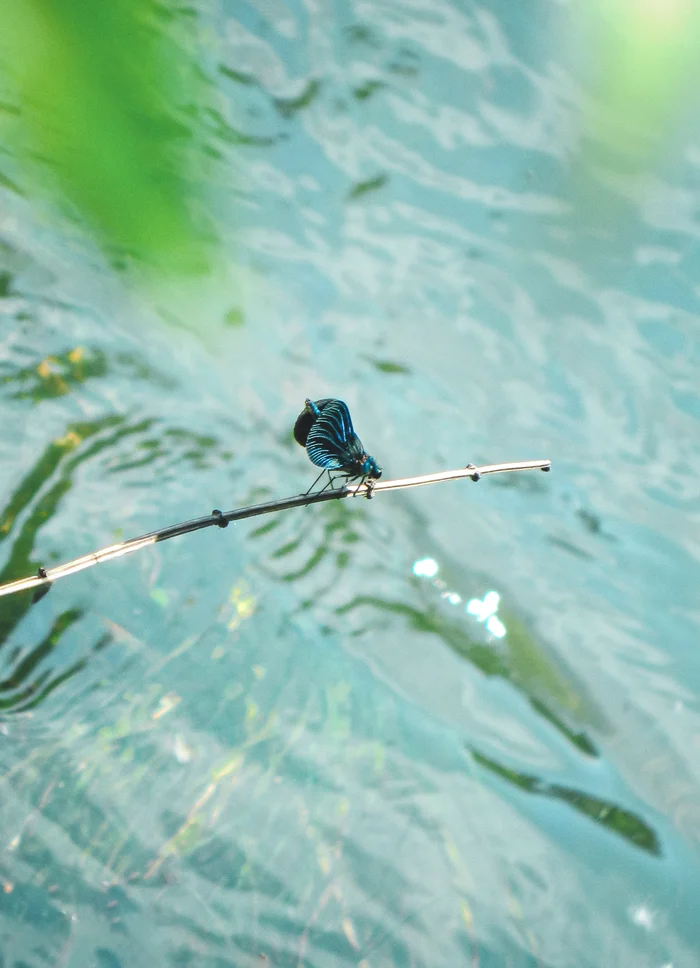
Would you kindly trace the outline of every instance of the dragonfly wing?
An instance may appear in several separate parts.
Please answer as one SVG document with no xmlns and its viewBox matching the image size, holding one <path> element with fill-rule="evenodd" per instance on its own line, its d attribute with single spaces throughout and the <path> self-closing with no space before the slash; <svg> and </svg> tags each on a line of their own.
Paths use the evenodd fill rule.
<svg viewBox="0 0 700 968">
<path fill-rule="evenodd" d="M 307 453 L 314 464 L 330 469 L 342 469 L 353 463 L 358 442 L 353 427 L 348 408 L 344 402 L 339 400 L 317 401 L 319 415 L 308 431 L 306 442 Z"/>
<path fill-rule="evenodd" d="M 305 446 L 308 438 L 309 431 L 320 415 L 321 411 L 328 405 L 337 402 L 331 398 L 325 398 L 315 401 L 311 401 L 307 399 L 304 409 L 299 415 L 294 426 L 294 438 L 301 446 Z"/>
</svg>

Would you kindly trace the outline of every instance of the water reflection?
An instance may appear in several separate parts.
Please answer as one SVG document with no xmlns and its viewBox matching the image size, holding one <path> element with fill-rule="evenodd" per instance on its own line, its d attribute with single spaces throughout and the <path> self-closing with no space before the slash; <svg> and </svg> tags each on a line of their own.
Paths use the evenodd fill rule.
<svg viewBox="0 0 700 968">
<path fill-rule="evenodd" d="M 432 609 L 425 611 L 401 602 L 390 602 L 368 596 L 359 596 L 337 610 L 338 615 L 346 615 L 357 609 L 369 608 L 380 613 L 401 616 L 413 630 L 439 637 L 449 648 L 472 663 L 488 677 L 496 676 L 510 682 L 525 694 L 533 709 L 580 751 L 588 755 L 598 756 L 596 744 L 584 732 L 573 728 L 562 714 L 585 715 L 587 705 L 558 669 L 553 665 L 522 626 L 517 629 L 511 649 L 505 653 L 472 637 L 466 628 Z M 556 706 L 563 698 L 566 702 L 563 711 L 557 711 Z M 537 658 L 532 666 L 523 657 L 532 655 Z"/>
<path fill-rule="evenodd" d="M 321 89 L 321 83 L 316 79 L 309 80 L 304 89 L 299 96 L 292 98 L 275 98 L 273 101 L 275 107 L 281 116 L 286 120 L 293 118 L 296 113 L 308 107 L 312 104 L 319 94 Z"/>
<path fill-rule="evenodd" d="M 453 3 L 365 5 L 346 24 L 335 6 L 270 1 L 241 13 L 224 4 L 212 58 L 222 81 L 206 149 L 245 174 L 246 193 L 233 202 L 250 227 L 236 252 L 259 291 L 226 293 L 220 304 L 233 307 L 215 350 L 226 379 L 212 390 L 213 361 L 169 343 L 158 350 L 167 375 L 152 373 L 145 339 L 131 364 L 110 348 L 129 315 L 102 298 L 104 276 L 80 277 L 81 309 L 54 298 L 72 285 L 70 273 L 40 274 L 6 360 L 0 373 L 2 397 L 34 436 L 6 420 L 10 466 L 21 448 L 21 487 L 5 498 L 5 550 L 25 542 L 11 576 L 35 568 L 50 534 L 62 558 L 94 546 L 74 532 L 108 502 L 141 533 L 167 507 L 233 506 L 303 488 L 308 470 L 288 440 L 299 397 L 318 389 L 372 402 L 386 465 L 408 472 L 480 457 L 563 455 L 554 477 L 511 475 L 478 488 L 296 512 L 167 545 L 98 575 L 96 599 L 75 603 L 96 575 L 69 581 L 5 631 L 1 698 L 30 703 L 77 661 L 90 664 L 28 716 L 6 716 L 1 797 L 9 844 L 0 874 L 10 884 L 7 963 L 131 965 L 134 954 L 176 966 L 255 963 L 370 966 L 628 964 L 695 966 L 697 949 L 697 859 L 669 825 L 697 834 L 696 587 L 691 521 L 697 495 L 695 328 L 692 171 L 658 182 L 651 203 L 627 193 L 625 206 L 641 213 L 637 254 L 603 239 L 580 239 L 560 190 L 577 98 L 554 50 L 545 67 L 526 45 L 543 37 L 515 8 L 458 10 Z M 64 502 L 45 507 L 54 530 L 22 529 L 77 455 L 107 439 L 114 441 L 72 474 Z M 71 441 L 81 425 L 117 412 L 118 420 L 57 457 L 47 438 Z M 0 286 L 9 320 L 22 272 L 9 264 Z M 19 247 L 44 254 L 48 232 L 19 228 Z M 430 557 L 438 571 L 411 571 L 412 562 Z M 591 271 L 589 245 L 606 269 L 600 278 Z M 610 794 L 605 780 L 613 772 L 625 793 Z M 88 326 L 81 314 L 86 303 L 101 307 Z"/>
<path fill-rule="evenodd" d="M 0 544 L 7 541 L 11 547 L 0 572 L 0 583 L 35 573 L 40 566 L 48 566 L 59 557 L 56 551 L 44 551 L 41 560 L 37 556 L 41 533 L 60 512 L 84 466 L 100 459 L 105 474 L 133 475 L 134 471 L 162 466 L 186 464 L 197 472 L 212 467 L 211 451 L 219 443 L 212 435 L 194 433 L 178 426 L 161 427 L 151 436 L 158 422 L 149 418 L 132 423 L 116 413 L 94 421 L 70 422 L 62 436 L 50 442 L 8 498 L 0 514 Z M 58 669 L 49 664 L 86 614 L 85 608 L 69 607 L 53 618 L 49 630 L 30 648 L 10 644 L 26 615 L 38 599 L 26 592 L 4 598 L 0 616 L 0 648 L 6 651 L 0 675 L 0 714 L 27 712 L 42 703 L 53 691 L 85 668 L 91 655 L 102 650 L 112 639 L 112 635 L 98 632 L 92 636 L 92 643 L 82 647 L 82 656 L 61 662 Z M 21 368 L 5 377 L 8 391 L 20 384 L 14 395 L 22 399 L 43 400 L 71 392 L 73 384 L 83 382 L 88 376 L 101 377 L 108 371 L 105 355 L 99 352 L 86 360 L 85 355 L 74 352 L 50 358 L 55 367 L 50 374 L 40 372 L 42 366 Z M 222 449 L 217 456 L 223 460 L 231 453 Z"/>
<path fill-rule="evenodd" d="M 10 497 L 0 517 L 0 542 L 11 541 L 11 549 L 0 575 L 2 582 L 36 572 L 41 563 L 34 558 L 35 548 L 40 531 L 49 523 L 73 485 L 75 474 L 83 463 L 138 429 L 124 427 L 121 417 L 107 417 L 100 421 L 75 423 L 69 426 L 64 437 L 50 444 Z M 40 667 L 83 616 L 83 610 L 70 608 L 57 617 L 46 636 L 27 653 L 17 649 L 6 660 L 10 668 L 9 674 L 5 674 L 0 688 L 5 695 L 0 701 L 0 708 L 4 713 L 25 711 L 35 707 L 60 685 L 85 667 L 87 658 L 79 659 L 58 672 Z M 0 648 L 8 645 L 8 640 L 32 605 L 32 596 L 28 593 L 7 597 L 0 612 Z M 80 447 L 100 434 L 105 434 L 99 442 Z M 99 638 L 94 647 L 100 649 L 104 641 Z M 52 480 L 53 484 L 45 490 L 47 480 Z"/>
<path fill-rule="evenodd" d="M 565 786 L 546 782 L 537 777 L 504 767 L 475 750 L 471 750 L 472 754 L 478 764 L 519 789 L 535 795 L 557 799 L 564 802 L 596 823 L 601 825 L 628 841 L 634 846 L 655 855 L 660 855 L 661 849 L 658 835 L 641 817 L 613 803 Z"/>
<path fill-rule="evenodd" d="M 363 629 L 397 628 L 397 619 L 419 634 L 438 637 L 445 645 L 489 677 L 497 677 L 511 683 L 526 698 L 534 712 L 585 756 L 598 756 L 598 748 L 585 727 L 600 728 L 605 723 L 604 715 L 560 661 L 555 661 L 545 644 L 538 641 L 525 619 L 506 604 L 503 596 L 484 585 L 481 576 L 465 576 L 460 568 L 460 581 L 443 579 L 437 558 L 429 556 L 415 560 L 411 568 L 412 579 L 403 598 L 343 594 L 348 584 L 340 577 L 350 569 L 368 568 L 368 532 L 377 527 L 376 514 L 369 521 L 367 508 L 355 502 L 339 502 L 303 519 L 278 517 L 250 531 L 252 541 L 265 541 L 266 572 L 282 582 L 298 584 L 301 610 L 313 610 L 326 627 L 348 634 L 347 617 L 358 614 L 352 635 L 361 635 Z M 471 596 L 461 589 L 471 584 Z M 389 624 L 378 616 L 390 617 Z"/>
<path fill-rule="evenodd" d="M 0 372 L 5 372 L 0 378 L 0 386 L 7 385 L 10 391 L 9 398 L 19 400 L 26 399 L 36 402 L 67 394 L 77 385 L 91 379 L 104 377 L 107 371 L 106 354 L 98 349 L 87 349 L 76 347 L 63 353 L 46 357 L 37 364 L 33 361 L 27 367 L 17 367 L 7 362 L 0 365 Z"/>
<path fill-rule="evenodd" d="M 9 659 L 10 664 L 16 663 L 10 675 L 0 681 L 0 715 L 9 712 L 21 713 L 33 709 L 46 699 L 61 684 L 85 667 L 87 660 L 81 659 L 55 675 L 51 668 L 37 669 L 54 651 L 61 642 L 62 636 L 83 617 L 84 613 L 77 609 L 71 609 L 60 614 L 43 640 L 39 643 L 26 655 L 17 654 L 11 655 Z M 94 646 L 99 649 L 105 644 L 103 639 Z"/>
</svg>

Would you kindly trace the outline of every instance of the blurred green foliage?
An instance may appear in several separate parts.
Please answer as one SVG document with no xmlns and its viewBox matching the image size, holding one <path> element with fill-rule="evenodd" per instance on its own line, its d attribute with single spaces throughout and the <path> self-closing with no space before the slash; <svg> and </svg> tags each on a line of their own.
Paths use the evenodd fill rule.
<svg viewBox="0 0 700 968">
<path fill-rule="evenodd" d="M 130 256 L 159 268 L 179 271 L 205 271 L 213 255 L 214 232 L 206 211 L 206 195 L 212 172 L 204 135 L 210 89 L 196 59 L 197 25 L 193 9 L 143 0 L 0 0 L 0 82 L 4 88 L 0 113 L 2 141 L 18 164 L 21 183 L 29 195 L 41 194 L 91 227 L 108 253 L 118 261 Z"/>
<path fill-rule="evenodd" d="M 596 74 L 593 93 L 593 109 L 588 128 L 598 147 L 592 151 L 595 157 L 602 149 L 604 158 L 628 170 L 640 169 L 658 153 L 673 123 L 693 102 L 698 78 L 697 64 L 700 53 L 700 5 L 694 0 L 592 0 L 580 11 L 585 12 L 588 31 L 588 47 Z"/>
</svg>

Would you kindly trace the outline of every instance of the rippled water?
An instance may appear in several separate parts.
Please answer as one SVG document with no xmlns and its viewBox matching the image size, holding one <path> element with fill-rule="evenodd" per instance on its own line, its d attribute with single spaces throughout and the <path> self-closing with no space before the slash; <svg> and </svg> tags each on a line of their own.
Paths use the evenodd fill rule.
<svg viewBox="0 0 700 968">
<path fill-rule="evenodd" d="M 314 473 L 290 432 L 305 396 L 347 399 L 362 439 L 390 477 L 509 459 L 552 458 L 554 473 L 466 482 L 291 512 L 189 536 L 60 581 L 38 605 L 19 595 L 0 604 L 1 851 L 0 964 L 14 966 L 426 965 L 690 968 L 698 963 L 700 796 L 700 566 L 700 340 L 698 336 L 699 140 L 689 133 L 658 173 L 627 180 L 597 175 L 597 211 L 577 212 L 568 183 L 580 112 L 580 95 L 558 43 L 567 8 L 544 1 L 481 7 L 439 0 L 338 3 L 222 2 L 207 23 L 221 93 L 214 146 L 224 159 L 238 225 L 229 229 L 234 282 L 194 301 L 135 298 L 83 243 L 43 224 L 9 187 L 0 202 L 1 581 L 168 523 L 305 489 Z"/>
</svg>

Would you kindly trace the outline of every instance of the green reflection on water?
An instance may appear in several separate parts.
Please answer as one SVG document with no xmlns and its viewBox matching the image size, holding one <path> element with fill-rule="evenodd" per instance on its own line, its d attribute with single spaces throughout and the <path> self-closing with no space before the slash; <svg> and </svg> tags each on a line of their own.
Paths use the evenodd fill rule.
<svg viewBox="0 0 700 968">
<path fill-rule="evenodd" d="M 357 200 L 384 187 L 389 182 L 389 175 L 382 173 L 372 178 L 355 184 L 348 193 L 348 200 Z"/>
<path fill-rule="evenodd" d="M 411 372 L 410 368 L 402 364 L 387 360 L 379 360 L 367 358 L 369 361 L 378 371 L 389 374 L 398 374 L 407 375 Z"/>
<path fill-rule="evenodd" d="M 387 86 L 383 82 L 376 80 L 370 80 L 354 88 L 353 93 L 355 98 L 360 101 L 364 101 L 370 98 L 373 94 Z"/>
<path fill-rule="evenodd" d="M 46 357 L 37 365 L 11 369 L 0 378 L 0 385 L 5 384 L 18 387 L 9 397 L 13 399 L 28 399 L 34 402 L 67 394 L 77 385 L 88 379 L 105 376 L 107 371 L 106 356 L 102 350 L 85 350 L 79 346 L 69 351 Z"/>
<path fill-rule="evenodd" d="M 587 755 L 599 755 L 596 746 L 584 732 L 572 728 L 552 706 L 557 706 L 570 716 L 587 722 L 595 717 L 595 712 L 554 664 L 520 621 L 509 615 L 507 621 L 508 635 L 506 648 L 496 648 L 473 639 L 464 626 L 449 620 L 436 611 L 419 609 L 401 602 L 391 602 L 370 596 L 358 596 L 350 602 L 338 608 L 335 613 L 342 615 L 358 608 L 369 607 L 390 614 L 403 616 L 416 631 L 437 635 L 450 648 L 473 664 L 487 676 L 497 676 L 510 682 L 527 696 L 533 708 L 553 726 L 570 742 Z"/>
<path fill-rule="evenodd" d="M 0 583 L 35 572 L 40 564 L 34 557 L 34 548 L 41 528 L 52 519 L 63 499 L 71 490 L 75 473 L 81 465 L 128 435 L 141 432 L 148 423 L 144 422 L 134 427 L 124 427 L 122 417 L 110 416 L 98 421 L 71 424 L 64 437 L 50 443 L 11 496 L 0 517 L 0 542 L 12 538 L 12 547 L 7 561 L 0 573 Z M 55 674 L 49 669 L 38 670 L 40 666 L 58 646 L 62 639 L 84 615 L 80 609 L 69 609 L 57 617 L 47 635 L 26 654 L 20 653 L 10 657 L 12 668 L 0 684 L 0 692 L 8 694 L 0 699 L 0 709 L 4 712 L 21 712 L 36 707 L 55 689 L 85 667 L 87 659 L 79 659 Z M 12 595 L 3 600 L 3 607 L 0 613 L 0 649 L 33 605 L 31 593 Z M 82 443 L 115 427 L 120 428 L 83 448 Z M 29 513 L 17 532 L 13 534 L 18 517 L 30 507 Z M 51 478 L 55 482 L 42 494 L 42 489 Z M 95 648 L 102 648 L 105 642 L 101 639 L 95 643 Z"/>
<path fill-rule="evenodd" d="M 471 750 L 476 762 L 491 772 L 527 793 L 558 799 L 637 847 L 658 856 L 661 852 L 659 840 L 654 830 L 637 815 L 620 807 L 615 804 L 562 785 L 547 783 L 537 777 L 506 768 L 476 751 Z"/>
<path fill-rule="evenodd" d="M 38 673 L 32 681 L 27 682 L 43 660 L 49 657 L 61 640 L 63 634 L 67 631 L 83 617 L 83 611 L 78 609 L 69 609 L 60 614 L 47 635 L 26 655 L 20 658 L 10 675 L 0 682 L 0 694 L 11 693 L 6 697 L 0 695 L 0 711 L 24 712 L 38 705 L 55 689 L 85 666 L 87 660 L 79 660 L 60 673 L 52 676 L 52 669 L 46 669 Z"/>
<path fill-rule="evenodd" d="M 307 84 L 302 92 L 298 97 L 289 99 L 275 99 L 274 104 L 281 116 L 288 119 L 294 116 L 294 114 L 306 108 L 316 99 L 320 92 L 321 88 L 321 83 L 316 79 L 312 79 Z"/>
<path fill-rule="evenodd" d="M 36 573 L 39 567 L 50 565 L 55 553 L 46 551 L 47 558 L 38 561 L 35 551 L 41 529 L 52 520 L 71 491 L 79 468 L 103 456 L 103 474 L 127 474 L 165 460 L 199 469 L 211 466 L 211 455 L 218 442 L 214 437 L 177 427 L 159 427 L 158 435 L 146 436 L 157 421 L 146 418 L 130 425 L 122 415 L 110 414 L 96 420 L 70 423 L 62 436 L 50 441 L 7 499 L 0 513 L 0 543 L 10 541 L 10 551 L 0 572 L 0 583 Z M 52 691 L 86 667 L 89 656 L 111 642 L 111 635 L 97 637 L 87 655 L 57 670 L 45 668 L 46 662 L 83 616 L 82 610 L 70 609 L 59 615 L 46 635 L 28 651 L 17 649 L 8 655 L 0 684 L 0 712 L 6 714 L 26 711 L 40 704 Z M 0 383 L 10 397 L 38 402 L 67 394 L 90 378 L 103 378 L 110 370 L 104 352 L 76 349 L 44 358 L 38 366 L 6 367 Z M 33 604 L 32 592 L 4 597 L 0 611 L 0 649 L 6 645 Z M 116 360 L 128 373 L 151 377 L 150 370 L 125 353 Z M 221 460 L 232 457 L 229 451 L 219 452 Z M 129 441 L 126 456 L 120 457 L 125 441 Z"/>
<path fill-rule="evenodd" d="M 98 421 L 72 423 L 63 437 L 50 443 L 11 496 L 0 518 L 0 542 L 9 538 L 20 515 L 37 499 L 13 540 L 9 557 L 0 574 L 0 581 L 5 582 L 36 571 L 40 564 L 32 556 L 38 533 L 45 523 L 53 517 L 61 501 L 72 488 L 74 474 L 81 464 L 114 443 L 126 434 L 136 432 L 143 428 L 143 424 L 136 428 L 123 428 L 79 451 L 73 458 L 69 456 L 85 441 L 104 431 L 123 424 L 123 417 L 109 416 Z M 32 598 L 28 595 L 9 596 L 0 616 L 0 645 L 4 641 L 30 606 Z M 46 482 L 54 478 L 54 482 L 44 494 L 40 493 Z"/>
</svg>

